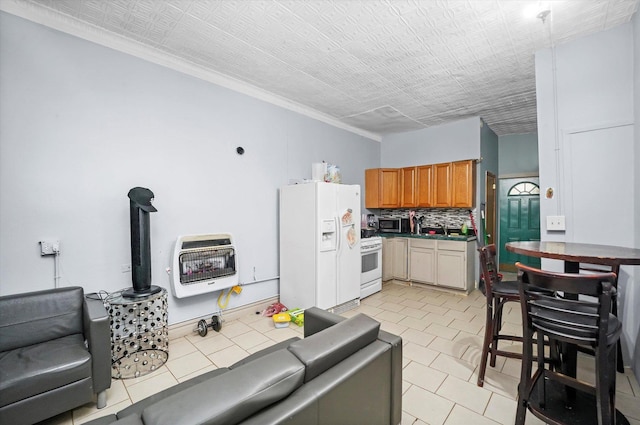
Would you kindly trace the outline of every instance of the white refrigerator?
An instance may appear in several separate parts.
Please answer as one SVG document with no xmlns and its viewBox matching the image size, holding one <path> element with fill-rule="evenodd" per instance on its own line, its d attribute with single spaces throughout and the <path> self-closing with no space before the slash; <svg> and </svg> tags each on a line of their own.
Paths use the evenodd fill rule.
<svg viewBox="0 0 640 425">
<path fill-rule="evenodd" d="M 361 255 L 360 250 L 360 186 L 317 182 L 282 187 L 280 191 L 280 246 L 280 302 L 289 308 L 300 308 L 304 309 L 315 306 L 324 310 L 352 302 L 358 303 L 360 296 Z"/>
</svg>

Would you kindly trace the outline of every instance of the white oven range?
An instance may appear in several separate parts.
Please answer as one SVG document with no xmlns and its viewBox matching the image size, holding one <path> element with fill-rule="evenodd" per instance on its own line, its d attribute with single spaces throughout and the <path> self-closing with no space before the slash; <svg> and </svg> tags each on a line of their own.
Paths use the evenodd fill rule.
<svg viewBox="0 0 640 425">
<path fill-rule="evenodd" d="M 361 299 L 362 299 L 382 290 L 382 239 L 379 235 L 374 237 L 364 238 L 361 239 L 361 260 L 362 264 L 361 273 Z"/>
</svg>

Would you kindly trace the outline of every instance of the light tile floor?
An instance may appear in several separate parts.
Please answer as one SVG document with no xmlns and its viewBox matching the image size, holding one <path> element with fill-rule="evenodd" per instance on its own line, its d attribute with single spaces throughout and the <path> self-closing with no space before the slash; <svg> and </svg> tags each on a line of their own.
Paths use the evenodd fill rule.
<svg viewBox="0 0 640 425">
<path fill-rule="evenodd" d="M 495 368 L 487 367 L 485 387 L 479 388 L 476 384 L 485 316 L 485 299 L 478 290 L 467 296 L 442 292 L 426 288 L 389 283 L 384 285 L 383 291 L 366 298 L 359 307 L 342 314 L 347 317 L 362 312 L 380 321 L 382 329 L 403 336 L 403 410 L 402 425 L 514 424 L 516 391 L 519 378 L 520 360 L 499 358 Z M 170 340 L 170 360 L 158 371 L 137 379 L 114 380 L 108 394 L 108 406 L 98 412 L 92 403 L 42 423 L 48 425 L 78 425 L 94 418 L 118 411 L 135 402 L 175 384 L 215 368 L 227 366 L 256 351 L 292 336 L 302 336 L 302 329 L 294 325 L 284 329 L 274 329 L 271 319 L 252 314 L 224 323 L 219 334 L 211 330 L 205 338 L 195 334 Z M 632 425 L 640 425 L 640 387 L 629 369 L 625 374 L 617 374 L 617 408 L 627 416 Z M 521 334 L 521 319 L 518 304 L 505 307 L 504 315 L 505 327 Z M 579 376 L 587 380 L 593 379 L 593 360 L 586 356 L 579 360 Z M 541 424 L 532 414 L 527 414 L 527 424 Z M 520 350 L 515 343 L 511 349 Z"/>
</svg>

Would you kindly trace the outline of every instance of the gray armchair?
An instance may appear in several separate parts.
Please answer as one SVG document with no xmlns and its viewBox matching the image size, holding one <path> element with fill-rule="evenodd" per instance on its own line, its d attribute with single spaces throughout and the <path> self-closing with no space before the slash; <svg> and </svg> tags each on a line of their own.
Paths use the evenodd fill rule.
<svg viewBox="0 0 640 425">
<path fill-rule="evenodd" d="M 92 401 L 97 395 L 97 408 L 106 406 L 106 390 L 111 385 L 111 366 L 109 318 L 101 300 L 85 299 L 82 287 L 68 287 L 0 297 L 0 424 L 33 424 Z"/>
</svg>

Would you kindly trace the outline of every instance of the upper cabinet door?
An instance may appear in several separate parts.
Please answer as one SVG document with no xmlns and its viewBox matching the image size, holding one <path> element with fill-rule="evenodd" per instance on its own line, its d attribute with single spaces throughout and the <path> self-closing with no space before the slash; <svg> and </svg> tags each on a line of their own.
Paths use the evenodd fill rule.
<svg viewBox="0 0 640 425">
<path fill-rule="evenodd" d="M 474 163 L 471 159 L 464 161 L 459 161 L 451 163 L 452 183 L 452 207 L 457 207 L 472 208 L 475 191 L 475 187 L 474 183 L 475 179 L 475 170 Z"/>
<path fill-rule="evenodd" d="M 433 207 L 433 165 L 425 165 L 423 166 L 418 166 L 416 172 L 416 202 L 418 207 Z"/>
<path fill-rule="evenodd" d="M 365 170 L 365 208 L 396 208 L 400 207 L 400 170 L 396 169 L 389 169 L 380 168 L 376 169 L 369 169 Z"/>
<path fill-rule="evenodd" d="M 451 190 L 451 163 L 433 164 L 433 180 L 434 178 L 433 187 L 434 188 L 433 195 L 433 207 L 450 207 L 452 203 Z"/>
<path fill-rule="evenodd" d="M 417 207 L 417 186 L 416 188 L 417 180 L 417 167 L 408 167 L 400 169 L 401 176 L 401 207 Z"/>
<path fill-rule="evenodd" d="M 365 208 L 380 208 L 380 174 L 379 169 L 365 169 Z"/>
<path fill-rule="evenodd" d="M 398 169 L 380 169 L 380 186 L 381 190 L 380 203 L 380 208 L 396 208 L 400 206 L 400 174 Z"/>
</svg>

